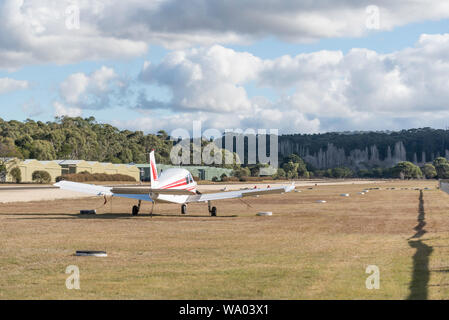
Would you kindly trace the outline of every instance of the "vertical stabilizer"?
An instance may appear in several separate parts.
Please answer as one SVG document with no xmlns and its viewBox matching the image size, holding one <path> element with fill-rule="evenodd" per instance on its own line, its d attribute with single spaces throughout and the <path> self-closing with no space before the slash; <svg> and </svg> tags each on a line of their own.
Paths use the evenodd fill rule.
<svg viewBox="0 0 449 320">
<path fill-rule="evenodd" d="M 155 158 L 154 151 L 153 149 L 150 154 L 150 172 L 151 186 L 152 188 L 156 188 L 158 184 L 158 176 Z"/>
</svg>

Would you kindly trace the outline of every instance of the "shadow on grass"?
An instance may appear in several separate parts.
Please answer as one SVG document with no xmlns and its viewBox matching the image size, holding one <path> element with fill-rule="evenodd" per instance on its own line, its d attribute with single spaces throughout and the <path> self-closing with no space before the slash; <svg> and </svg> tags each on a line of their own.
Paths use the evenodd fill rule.
<svg viewBox="0 0 449 320">
<path fill-rule="evenodd" d="M 433 250 L 432 247 L 425 244 L 420 240 L 416 241 L 409 241 L 409 244 L 411 247 L 417 249 L 413 257 L 413 266 L 412 281 L 410 284 L 410 293 L 408 297 L 409 300 L 426 300 L 428 297 L 428 284 L 430 279 L 429 262 L 429 258 Z"/>
<path fill-rule="evenodd" d="M 133 216 L 129 213 L 107 213 L 91 215 L 72 214 L 62 213 L 53 213 L 49 214 L 41 213 L 20 213 L 16 214 L 0 214 L 4 216 L 10 216 L 15 217 L 9 219 L 22 220 L 56 220 L 79 219 L 85 219 L 87 220 L 92 219 L 97 220 L 106 219 L 133 219 L 157 217 L 180 218 L 209 218 L 213 219 L 220 218 L 232 218 L 239 217 L 236 215 L 219 215 L 216 217 L 211 217 L 207 215 L 191 215 L 169 214 L 140 214 L 136 216 Z"/>
<path fill-rule="evenodd" d="M 429 264 L 430 256 L 433 252 L 433 248 L 424 243 L 423 240 L 411 240 L 414 239 L 418 239 L 427 232 L 424 228 L 426 224 L 425 219 L 425 215 L 423 193 L 420 189 L 418 216 L 417 220 L 418 224 L 414 229 L 417 232 L 408 240 L 409 246 L 417 250 L 413 256 L 413 265 L 412 280 L 410 284 L 410 292 L 408 298 L 410 300 L 426 300 L 428 297 L 428 291 L 430 276 Z"/>
</svg>

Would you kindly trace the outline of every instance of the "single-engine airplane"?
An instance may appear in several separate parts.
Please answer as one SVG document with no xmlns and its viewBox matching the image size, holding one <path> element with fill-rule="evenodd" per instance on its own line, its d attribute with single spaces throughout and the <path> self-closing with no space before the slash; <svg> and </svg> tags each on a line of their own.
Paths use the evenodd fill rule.
<svg viewBox="0 0 449 320">
<path fill-rule="evenodd" d="M 280 194 L 293 191 L 295 187 L 294 182 L 290 185 L 270 188 L 233 191 L 214 193 L 201 194 L 197 189 L 197 184 L 188 170 L 181 168 L 173 168 L 165 170 L 158 176 L 155 158 L 153 150 L 150 154 L 150 179 L 151 183 L 150 187 L 111 187 L 65 181 L 61 181 L 53 184 L 61 189 L 101 196 L 107 197 L 108 196 L 129 198 L 138 200 L 138 204 L 132 207 L 132 215 L 138 215 L 142 201 L 147 201 L 152 202 L 153 206 L 150 213 L 153 213 L 154 202 L 164 202 L 181 204 L 181 214 L 187 214 L 187 203 L 200 202 L 208 203 L 208 209 L 211 216 L 217 216 L 217 211 L 216 207 L 211 205 L 211 201 L 235 198 L 239 198 L 269 194 Z"/>
</svg>

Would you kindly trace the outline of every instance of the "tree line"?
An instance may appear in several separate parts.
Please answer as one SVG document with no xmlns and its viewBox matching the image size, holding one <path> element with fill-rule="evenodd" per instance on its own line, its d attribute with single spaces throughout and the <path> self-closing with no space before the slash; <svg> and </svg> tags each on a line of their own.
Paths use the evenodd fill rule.
<svg viewBox="0 0 449 320">
<path fill-rule="evenodd" d="M 145 134 L 141 131 L 121 130 L 109 124 L 98 123 L 93 116 L 88 118 L 74 117 L 58 117 L 53 121 L 45 122 L 28 119 L 22 122 L 14 120 L 8 121 L 0 120 L 0 157 L 16 157 L 22 159 L 32 158 L 37 160 L 74 159 L 118 163 L 145 163 L 149 152 L 154 148 L 157 163 L 170 164 L 170 153 L 174 144 L 167 133 L 162 130 L 155 134 Z M 423 151 L 437 156 L 443 153 L 449 141 L 449 131 L 424 128 L 405 130 L 397 132 L 345 133 L 332 133 L 312 135 L 295 135 L 279 136 L 280 140 L 287 139 L 300 140 L 313 151 L 330 142 L 349 150 L 356 148 L 362 149 L 369 145 L 378 145 L 381 153 L 386 150 L 386 146 L 400 139 L 407 147 L 407 158 L 416 153 Z M 365 169 L 357 169 L 345 167 L 318 169 L 306 162 L 296 152 L 288 155 L 281 155 L 281 164 L 274 177 L 279 179 L 314 178 L 328 177 L 333 178 L 348 178 L 352 177 L 367 178 L 440 178 L 449 179 L 449 163 L 444 157 L 434 157 L 420 168 L 409 161 L 403 161 L 390 168 L 376 167 Z M 245 177 L 257 177 L 263 165 L 238 165 L 236 158 L 234 164 L 229 167 L 234 169 L 233 175 L 238 178 Z M 201 141 L 203 149 L 211 141 Z"/>
<path fill-rule="evenodd" d="M 17 157 L 21 159 L 53 160 L 58 159 L 81 159 L 95 161 L 117 163 L 147 163 L 147 155 L 152 149 L 156 149 L 156 160 L 160 163 L 169 163 L 169 156 L 173 143 L 165 131 L 160 131 L 156 134 L 145 134 L 141 131 L 120 130 L 110 124 L 97 123 L 94 117 L 84 118 L 59 117 L 54 121 L 46 122 L 36 121 L 29 119 L 23 122 L 13 120 L 9 121 L 0 120 L 0 157 Z"/>
<path fill-rule="evenodd" d="M 334 132 L 314 134 L 295 134 L 278 136 L 280 144 L 291 144 L 300 146 L 310 154 L 315 154 L 321 149 L 325 150 L 329 144 L 345 149 L 344 150 L 347 157 L 353 149 L 364 150 L 372 146 L 376 146 L 381 159 L 385 159 L 388 155 L 388 148 L 393 146 L 399 141 L 403 143 L 406 151 L 406 160 L 413 162 L 416 154 L 420 162 L 430 162 L 440 156 L 445 156 L 446 150 L 449 150 L 449 130 L 435 129 L 428 127 L 396 131 L 340 132 Z M 425 154 L 426 158 L 421 160 L 421 154 Z M 280 156 L 289 156 L 285 155 L 281 153 Z"/>
<path fill-rule="evenodd" d="M 345 167 L 330 168 L 325 170 L 319 170 L 312 167 L 296 154 L 292 154 L 286 158 L 273 177 L 279 179 L 295 179 L 300 178 L 304 179 L 315 178 L 386 178 L 413 179 L 449 179 L 449 161 L 443 157 L 439 157 L 433 160 L 433 162 L 427 163 L 420 167 L 408 161 L 401 161 L 394 166 L 389 168 L 376 167 L 371 169 L 365 169 L 355 170 Z"/>
</svg>

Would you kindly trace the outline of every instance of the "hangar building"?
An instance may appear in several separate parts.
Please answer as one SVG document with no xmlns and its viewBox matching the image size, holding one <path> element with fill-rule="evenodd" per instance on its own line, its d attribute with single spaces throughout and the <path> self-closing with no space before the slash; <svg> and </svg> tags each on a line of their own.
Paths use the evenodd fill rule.
<svg viewBox="0 0 449 320">
<path fill-rule="evenodd" d="M 85 171 L 92 173 L 120 174 L 128 175 L 136 179 L 138 182 L 140 178 L 140 170 L 136 166 L 125 164 L 120 164 L 104 163 L 95 161 L 75 160 L 53 160 L 61 166 L 61 170 L 62 174 L 79 173 Z"/>
<path fill-rule="evenodd" d="M 22 182 L 33 182 L 32 176 L 33 172 L 38 171 L 47 171 L 50 175 L 53 182 L 56 181 L 56 177 L 61 176 L 61 166 L 56 163 L 52 161 L 38 161 L 34 159 L 20 160 L 16 158 L 11 158 L 4 162 L 9 173 L 12 168 L 16 167 L 20 169 L 21 173 Z M 14 178 L 8 173 L 4 180 L 6 182 L 13 182 Z"/>
<path fill-rule="evenodd" d="M 52 182 L 56 182 L 56 178 L 64 174 L 79 173 L 85 171 L 93 173 L 121 174 L 130 176 L 139 181 L 140 177 L 140 169 L 133 165 L 123 164 L 102 163 L 94 161 L 74 160 L 63 160 L 41 161 L 33 159 L 22 160 L 15 158 L 2 158 L 1 160 L 4 162 L 8 173 L 6 176 L 0 177 L 0 182 L 14 182 L 14 179 L 9 172 L 15 167 L 20 168 L 21 174 L 22 182 L 33 182 L 32 177 L 33 172 L 38 171 L 46 171 L 51 175 Z"/>
<path fill-rule="evenodd" d="M 197 177 L 201 180 L 211 180 L 215 177 L 219 180 L 223 174 L 230 177 L 233 170 L 231 169 L 222 168 L 205 166 L 182 166 L 182 168 L 186 169 L 193 175 L 191 176 Z M 140 181 L 150 181 L 150 164 L 135 164 L 136 167 L 140 169 Z M 171 168 L 179 168 L 179 166 L 168 165 L 162 164 L 157 164 L 158 175 L 164 170 Z"/>
</svg>

